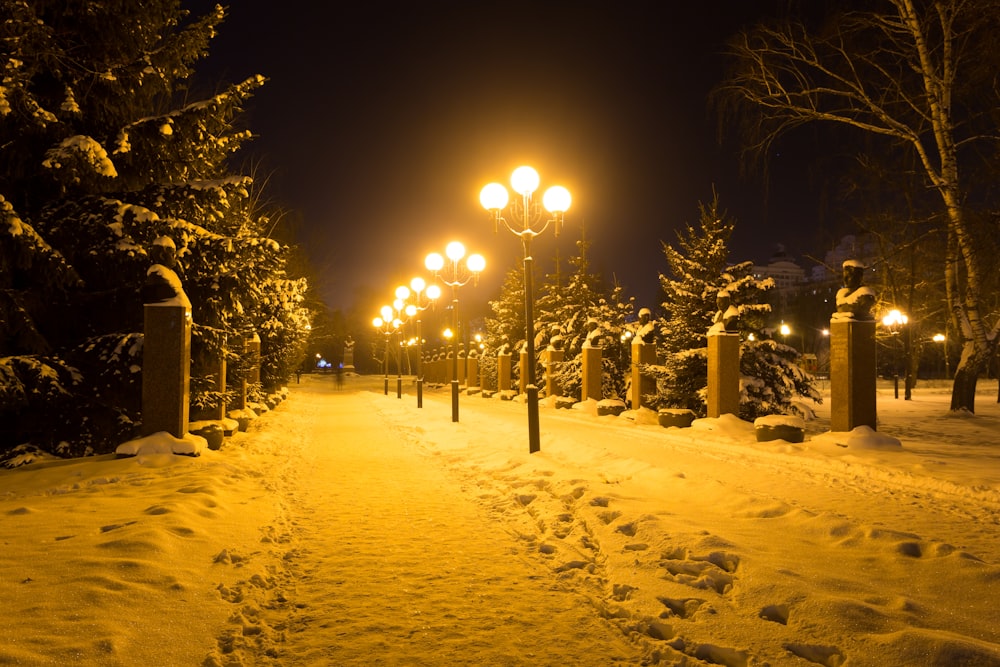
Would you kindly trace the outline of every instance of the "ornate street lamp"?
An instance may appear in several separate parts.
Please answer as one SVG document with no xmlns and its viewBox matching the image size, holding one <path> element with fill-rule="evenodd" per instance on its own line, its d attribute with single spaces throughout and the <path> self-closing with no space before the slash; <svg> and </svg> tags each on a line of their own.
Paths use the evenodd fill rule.
<svg viewBox="0 0 1000 667">
<path fill-rule="evenodd" d="M 394 330 L 399 326 L 400 322 L 393 319 L 393 311 L 391 306 L 383 306 L 380 310 L 381 316 L 373 319 L 372 323 L 378 332 L 385 334 L 384 367 L 384 394 L 388 396 L 388 379 L 389 339 Z"/>
<path fill-rule="evenodd" d="M 554 233 L 557 237 L 565 214 L 572 200 L 567 189 L 561 186 L 550 187 L 543 196 L 542 203 L 549 215 L 545 214 L 537 202 L 532 200 L 532 195 L 539 186 L 539 175 L 532 167 L 522 166 L 514 170 L 511 177 L 511 187 L 520 197 L 513 200 L 508 210 L 512 223 L 502 213 L 508 207 L 509 197 L 507 189 L 499 183 L 490 183 L 483 188 L 480 194 L 481 205 L 490 212 L 497 232 L 501 222 L 514 234 L 521 239 L 524 253 L 524 277 L 527 365 L 527 381 L 526 386 L 529 438 L 529 453 L 540 451 L 538 388 L 536 384 L 533 302 L 533 290 L 532 257 L 530 247 L 531 240 L 546 230 L 551 223 L 554 228 Z"/>
<path fill-rule="evenodd" d="M 415 303 L 406 304 L 405 312 L 410 319 L 416 316 L 417 373 L 416 383 L 417 387 L 417 407 L 422 409 L 423 397 L 423 381 L 422 324 L 419 314 L 431 306 L 441 295 L 441 290 L 436 284 L 428 285 L 424 279 L 418 276 L 411 280 L 409 288 L 401 286 L 396 289 L 396 296 L 407 300 L 412 294 L 415 298 Z"/>
<path fill-rule="evenodd" d="M 471 281 L 478 282 L 478 277 L 485 267 L 485 260 L 481 254 L 473 254 L 468 256 L 464 265 L 459 262 L 465 257 L 465 246 L 456 240 L 446 246 L 445 253 L 448 261 L 438 253 L 430 253 L 425 259 L 425 266 L 441 281 L 452 288 L 452 378 L 451 382 L 452 422 L 459 422 L 459 393 L 457 336 L 458 328 L 458 304 L 457 289 Z"/>
<path fill-rule="evenodd" d="M 911 400 L 911 387 L 909 365 L 909 330 L 906 326 L 908 323 L 908 317 L 897 309 L 892 309 L 882 318 L 882 323 L 890 332 L 893 337 L 897 337 L 901 330 L 906 334 L 902 343 L 905 368 L 904 370 L 905 382 L 905 393 L 904 400 Z M 899 378 L 898 363 L 898 357 L 894 363 L 894 398 L 899 399 L 898 382 Z"/>
</svg>

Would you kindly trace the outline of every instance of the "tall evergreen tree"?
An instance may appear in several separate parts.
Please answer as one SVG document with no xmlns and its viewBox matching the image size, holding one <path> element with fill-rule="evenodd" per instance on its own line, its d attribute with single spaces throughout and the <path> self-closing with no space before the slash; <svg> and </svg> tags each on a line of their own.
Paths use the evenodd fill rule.
<svg viewBox="0 0 1000 667">
<path fill-rule="evenodd" d="M 236 124 L 243 104 L 264 81 L 256 76 L 204 99 L 195 99 L 188 81 L 225 15 L 221 7 L 194 19 L 174 0 L 154 0 L 142 3 L 96 3 L 83 0 L 50 1 L 0 0 L 5 20 L 0 26 L 0 63 L 5 74 L 0 89 L 0 237 L 0 328 L 0 423 L 17 426 L 0 434 L 0 452 L 25 443 L 70 454 L 106 451 L 134 433 L 139 417 L 142 303 L 139 295 L 150 260 L 147 252 L 158 237 L 169 236 L 178 250 L 178 273 L 193 304 L 195 358 L 216 356 L 253 329 L 275 344 L 271 356 L 283 361 L 264 365 L 269 382 L 276 382 L 305 333 L 308 315 L 301 306 L 304 285 L 284 274 L 285 248 L 268 238 L 271 223 L 255 209 L 252 178 L 230 174 L 226 161 L 251 135 Z"/>
<path fill-rule="evenodd" d="M 707 333 L 717 312 L 719 292 L 726 292 L 739 313 L 738 327 L 741 335 L 741 417 L 750 419 L 766 414 L 791 411 L 794 397 L 800 395 L 819 401 L 819 395 L 812 386 L 811 378 L 796 365 L 798 351 L 773 339 L 766 324 L 770 308 L 764 301 L 764 294 L 774 286 L 771 279 L 760 281 L 753 276 L 751 262 L 729 264 L 728 242 L 736 225 L 721 209 L 717 194 L 711 203 L 699 205 L 700 218 L 698 227 L 688 225 L 678 234 L 677 247 L 663 243 L 669 271 L 659 277 L 665 301 L 661 304 L 664 315 L 659 323 L 659 356 L 663 362 L 646 369 L 657 377 L 657 392 L 651 403 L 656 407 L 688 408 L 700 415 L 706 414 L 707 392 Z"/>
</svg>

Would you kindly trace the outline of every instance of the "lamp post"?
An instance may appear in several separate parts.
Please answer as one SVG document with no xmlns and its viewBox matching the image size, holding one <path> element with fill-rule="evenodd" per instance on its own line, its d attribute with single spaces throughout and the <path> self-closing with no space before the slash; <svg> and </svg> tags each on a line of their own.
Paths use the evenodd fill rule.
<svg viewBox="0 0 1000 667">
<path fill-rule="evenodd" d="M 950 378 L 950 371 L 947 344 L 947 338 L 945 334 L 938 333 L 933 336 L 932 340 L 942 344 L 942 351 L 944 363 L 945 375 L 945 379 Z"/>
<path fill-rule="evenodd" d="M 564 214 L 571 202 L 570 194 L 566 188 L 559 186 L 550 187 L 541 198 L 544 207 L 551 215 L 544 215 L 542 209 L 532 197 L 540 182 L 538 173 L 532 167 L 522 166 L 514 170 L 511 177 L 511 187 L 520 197 L 513 200 L 508 212 L 512 223 L 504 217 L 503 210 L 507 208 L 509 197 L 507 189 L 499 183 L 490 183 L 483 188 L 480 194 L 480 202 L 485 209 L 490 212 L 497 232 L 501 222 L 514 234 L 521 239 L 524 253 L 524 280 L 527 358 L 528 362 L 526 387 L 529 437 L 529 453 L 540 451 L 538 390 L 535 374 L 535 352 L 533 310 L 533 286 L 531 240 L 553 224 L 556 237 L 563 222 Z"/>
<path fill-rule="evenodd" d="M 425 266 L 441 281 L 452 288 L 452 377 L 451 382 L 452 422 L 459 422 L 459 393 L 457 340 L 458 336 L 458 288 L 467 284 L 471 281 L 478 282 L 478 277 L 485 267 L 485 260 L 481 254 L 472 254 L 467 257 L 464 266 L 459 262 L 467 256 L 464 245 L 457 241 L 452 241 L 446 246 L 445 253 L 448 261 L 438 253 L 430 253 L 425 259 Z"/>
<path fill-rule="evenodd" d="M 416 317 L 417 371 L 416 375 L 417 397 L 417 407 L 422 409 L 423 397 L 423 379 L 422 324 L 419 314 L 432 305 L 441 296 L 441 290 L 436 284 L 428 285 L 424 279 L 418 276 L 411 279 L 409 288 L 402 286 L 398 287 L 396 291 L 397 296 L 403 293 L 402 299 L 408 299 L 411 295 L 415 295 L 415 303 L 406 305 L 406 314 L 411 318 Z"/>
<path fill-rule="evenodd" d="M 908 317 L 897 309 L 893 309 L 883 317 L 882 322 L 889 330 L 894 339 L 908 323 Z M 911 388 L 909 378 L 908 345 L 908 340 L 904 342 L 904 359 L 906 379 L 905 384 L 905 393 L 904 400 L 911 400 Z M 899 377 L 898 360 L 893 364 L 894 376 L 894 398 L 899 399 L 898 383 Z"/>
<path fill-rule="evenodd" d="M 379 332 L 385 334 L 384 367 L 384 395 L 388 395 L 388 365 L 389 338 L 393 330 L 394 326 L 398 328 L 398 320 L 393 321 L 393 311 L 391 306 L 383 306 L 380 310 L 381 316 L 373 319 L 372 324 Z"/>
</svg>

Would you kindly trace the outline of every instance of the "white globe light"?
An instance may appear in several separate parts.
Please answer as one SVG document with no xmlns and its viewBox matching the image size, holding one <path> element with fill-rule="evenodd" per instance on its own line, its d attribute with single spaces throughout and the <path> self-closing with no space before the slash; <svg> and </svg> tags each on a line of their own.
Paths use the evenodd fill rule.
<svg viewBox="0 0 1000 667">
<path fill-rule="evenodd" d="M 511 177 L 511 184 L 516 193 L 523 195 L 527 195 L 535 191 L 538 187 L 540 181 L 539 176 L 536 170 L 529 166 L 521 166 L 514 170 Z"/>
<path fill-rule="evenodd" d="M 483 187 L 480 194 L 480 204 L 487 210 L 499 210 L 505 208 L 509 200 L 509 195 L 507 190 L 501 183 L 490 183 Z"/>
<path fill-rule="evenodd" d="M 416 314 L 417 310 L 416 306 L 412 304 L 408 304 L 405 308 L 404 312 L 408 317 L 412 317 Z"/>
<path fill-rule="evenodd" d="M 405 286 L 398 286 L 395 291 L 395 295 L 397 298 L 405 301 L 410 295 L 410 289 Z"/>
<path fill-rule="evenodd" d="M 391 306 L 385 305 L 380 310 L 380 312 L 384 321 L 387 322 L 391 321 L 393 316 L 393 311 Z"/>
<path fill-rule="evenodd" d="M 411 281 L 410 286 L 413 291 L 419 295 L 426 288 L 426 282 L 423 278 L 419 277 L 414 277 Z"/>
<path fill-rule="evenodd" d="M 479 254 L 474 254 L 469 256 L 467 263 L 468 270 L 474 273 L 479 273 L 484 270 L 486 263 L 484 257 Z"/>
<path fill-rule="evenodd" d="M 444 257 L 438 253 L 430 253 L 425 260 L 425 265 L 428 270 L 435 272 L 440 271 L 444 265 Z"/>
<path fill-rule="evenodd" d="M 381 317 L 375 317 L 372 322 L 373 326 L 377 328 L 381 328 L 384 323 Z"/>
<path fill-rule="evenodd" d="M 446 246 L 446 254 L 448 258 L 455 262 L 456 262 L 465 256 L 465 247 L 461 242 L 453 241 Z"/>
<path fill-rule="evenodd" d="M 427 298 L 431 300 L 435 300 L 441 296 L 441 290 L 439 286 L 435 284 L 431 284 L 433 285 L 428 286 L 426 292 Z"/>
<path fill-rule="evenodd" d="M 547 189 L 543 197 L 543 204 L 548 211 L 555 213 L 561 213 L 566 211 L 570 207 L 571 201 L 571 197 L 569 192 L 565 187 L 559 186 L 554 186 Z"/>
</svg>

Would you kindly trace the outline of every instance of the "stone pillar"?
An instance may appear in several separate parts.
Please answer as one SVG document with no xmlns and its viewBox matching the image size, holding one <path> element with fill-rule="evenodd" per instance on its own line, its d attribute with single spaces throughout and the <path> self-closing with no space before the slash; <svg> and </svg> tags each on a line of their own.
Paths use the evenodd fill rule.
<svg viewBox="0 0 1000 667">
<path fill-rule="evenodd" d="M 830 340 L 831 420 L 831 431 L 850 431 L 862 424 L 876 430 L 876 364 L 875 321 L 833 319 L 831 323 Z"/>
<path fill-rule="evenodd" d="M 511 386 L 511 355 L 509 354 L 499 354 L 497 359 L 498 385 L 497 390 L 501 392 L 510 390 Z"/>
<path fill-rule="evenodd" d="M 480 381 L 479 364 L 479 360 L 473 351 L 467 359 L 467 390 L 471 390 L 475 387 L 481 387 Z"/>
<path fill-rule="evenodd" d="M 222 353 L 219 358 L 215 379 L 214 390 L 222 394 L 226 393 L 227 373 L 227 365 L 224 353 Z M 208 419 L 215 420 L 221 420 L 226 418 L 226 402 L 223 397 L 218 403 L 209 410 Z"/>
<path fill-rule="evenodd" d="M 602 347 L 585 347 L 581 349 L 582 370 L 581 400 L 593 399 L 598 401 L 602 400 Z"/>
<path fill-rule="evenodd" d="M 740 338 L 738 334 L 723 333 L 708 335 L 708 360 L 707 417 L 716 418 L 724 414 L 739 415 L 740 381 Z"/>
<path fill-rule="evenodd" d="M 656 382 L 653 376 L 641 373 L 639 368 L 640 364 L 654 364 L 656 360 L 656 344 L 648 344 L 639 339 L 635 339 L 631 346 L 631 369 L 632 373 L 631 390 L 631 409 L 638 410 L 642 405 L 642 394 L 652 394 L 656 392 Z"/>
<path fill-rule="evenodd" d="M 247 379 L 249 383 L 258 384 L 261 382 L 260 368 L 261 362 L 260 357 L 261 345 L 261 341 L 256 331 L 246 342 L 245 351 L 250 361 L 250 371 Z"/>
<path fill-rule="evenodd" d="M 546 359 L 545 365 L 546 375 L 546 396 L 561 396 L 561 389 L 555 377 L 564 358 L 564 350 L 556 349 L 550 347 L 545 351 Z"/>
<path fill-rule="evenodd" d="M 192 319 L 190 304 L 168 303 L 148 303 L 144 305 L 144 332 L 142 386 L 142 435 L 147 436 L 164 430 L 177 438 L 183 438 L 187 432 L 189 423 L 190 383 L 190 354 Z"/>
</svg>

